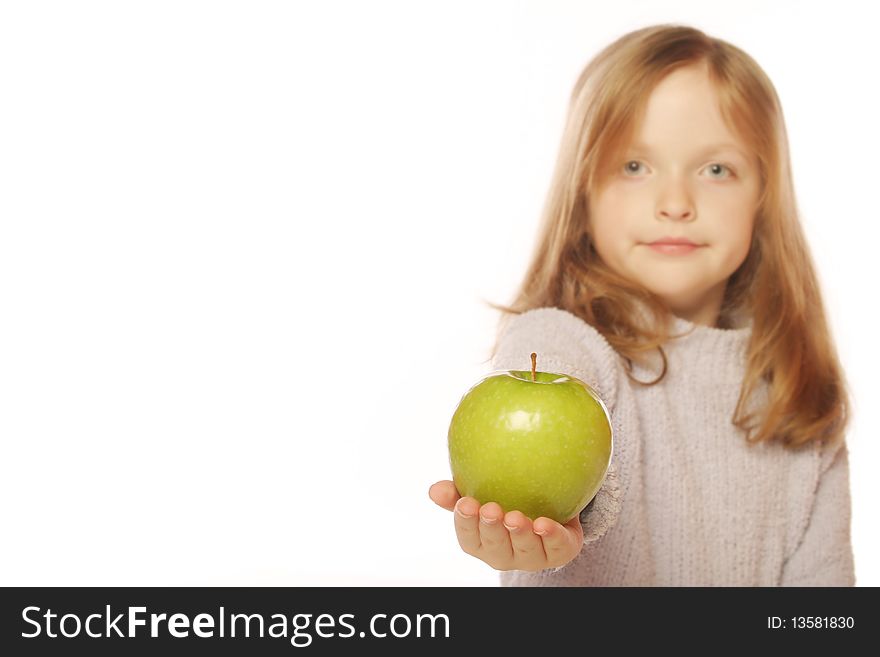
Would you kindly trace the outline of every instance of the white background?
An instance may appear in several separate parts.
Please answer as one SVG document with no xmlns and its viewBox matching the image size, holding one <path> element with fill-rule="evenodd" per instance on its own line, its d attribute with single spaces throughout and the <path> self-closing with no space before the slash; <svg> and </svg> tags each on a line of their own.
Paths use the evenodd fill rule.
<svg viewBox="0 0 880 657">
<path fill-rule="evenodd" d="M 36 2 L 4 4 L 0 10 L 0 518 L 0 585 L 176 585 L 497 584 L 497 572 L 459 550 L 449 514 L 428 500 L 429 484 L 450 476 L 445 442 L 449 419 L 463 392 L 485 372 L 498 316 L 481 301 L 509 302 L 530 254 L 572 86 L 581 69 L 601 48 L 627 31 L 658 22 L 686 22 L 747 50 L 772 77 L 785 109 L 800 209 L 856 404 L 850 439 L 854 545 L 858 584 L 880 586 L 875 500 L 878 496 L 877 311 L 872 289 L 878 277 L 876 26 L 863 2 L 541 2 Z"/>
</svg>

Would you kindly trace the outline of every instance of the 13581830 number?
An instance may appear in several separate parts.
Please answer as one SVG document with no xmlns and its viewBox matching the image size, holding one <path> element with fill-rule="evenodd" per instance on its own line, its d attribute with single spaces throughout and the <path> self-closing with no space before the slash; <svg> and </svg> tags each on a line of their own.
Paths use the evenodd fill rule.
<svg viewBox="0 0 880 657">
<path fill-rule="evenodd" d="M 854 626 L 854 617 L 848 616 L 794 616 L 785 618 L 777 616 L 769 616 L 767 619 L 767 629 L 852 629 Z"/>
</svg>

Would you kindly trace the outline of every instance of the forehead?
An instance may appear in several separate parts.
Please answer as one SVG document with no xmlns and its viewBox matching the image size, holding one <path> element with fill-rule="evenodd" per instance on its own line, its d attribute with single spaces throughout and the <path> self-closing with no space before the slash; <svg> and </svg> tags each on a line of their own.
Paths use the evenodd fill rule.
<svg viewBox="0 0 880 657">
<path fill-rule="evenodd" d="M 742 144 L 729 141 L 725 142 L 704 142 L 695 140 L 691 143 L 676 144 L 674 150 L 678 152 L 686 152 L 698 158 L 714 155 L 724 155 L 741 159 L 747 162 L 752 160 L 746 147 Z M 627 150 L 634 153 L 650 155 L 656 155 L 661 152 L 667 152 L 663 145 L 654 145 L 640 140 L 636 140 L 629 144 Z"/>
<path fill-rule="evenodd" d="M 702 153 L 721 150 L 730 151 L 743 157 L 748 157 L 749 147 L 731 126 L 726 123 L 721 111 L 719 95 L 704 66 L 692 65 L 675 70 L 662 79 L 651 92 L 640 116 L 633 126 L 631 146 L 646 151 L 659 149 L 692 153 Z"/>
</svg>

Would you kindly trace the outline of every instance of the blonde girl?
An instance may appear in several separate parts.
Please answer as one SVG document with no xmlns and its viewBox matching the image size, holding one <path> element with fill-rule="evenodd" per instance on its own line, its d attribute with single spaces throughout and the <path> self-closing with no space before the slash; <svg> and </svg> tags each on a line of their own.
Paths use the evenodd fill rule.
<svg viewBox="0 0 880 657">
<path fill-rule="evenodd" d="M 530 265 L 511 306 L 491 305 L 502 312 L 491 369 L 529 369 L 529 354 L 536 351 L 541 370 L 570 373 L 594 386 L 611 412 L 615 449 L 603 486 L 581 513 L 565 525 L 459 495 L 452 481 L 438 481 L 428 491 L 433 502 L 453 513 L 460 548 L 501 572 L 501 585 L 754 586 L 854 584 L 847 449 L 844 440 L 849 410 L 845 379 L 832 340 L 815 270 L 797 213 L 783 113 L 773 85 L 759 65 L 740 48 L 686 25 L 657 25 L 631 32 L 607 46 L 587 65 L 574 86 L 558 158 Z"/>
</svg>

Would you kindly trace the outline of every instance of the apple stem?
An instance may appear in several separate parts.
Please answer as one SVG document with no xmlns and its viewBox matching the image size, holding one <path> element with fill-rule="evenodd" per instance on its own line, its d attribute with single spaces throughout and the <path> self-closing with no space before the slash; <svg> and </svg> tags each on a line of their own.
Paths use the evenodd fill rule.
<svg viewBox="0 0 880 657">
<path fill-rule="evenodd" d="M 536 360 L 537 354 L 533 352 L 531 355 L 531 372 L 532 382 L 536 382 Z"/>
</svg>

